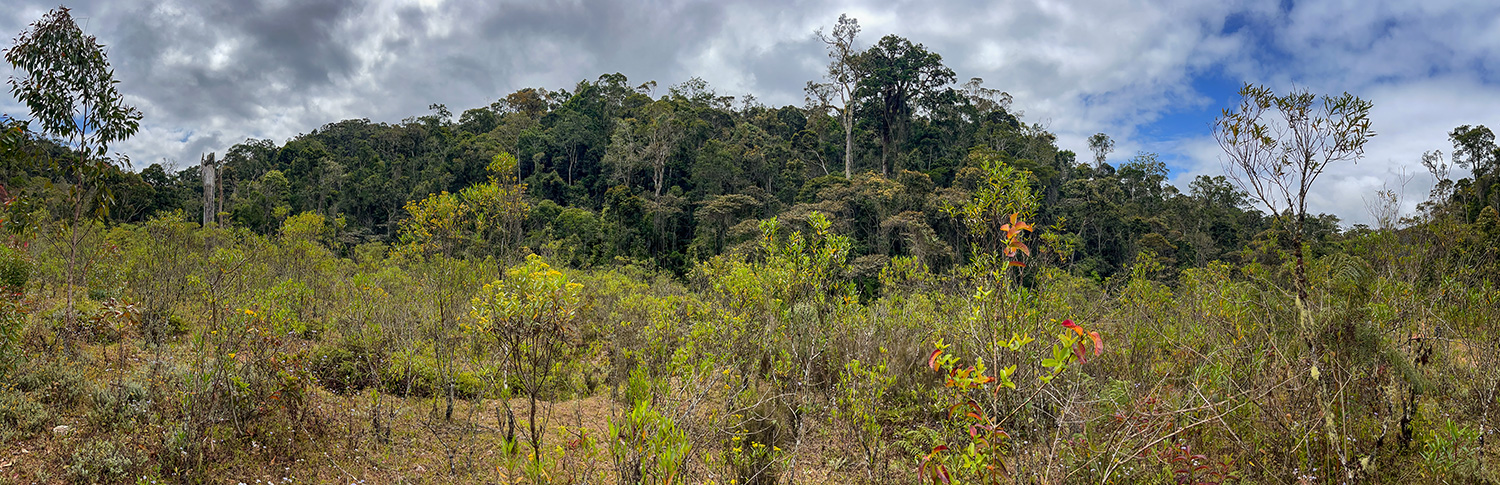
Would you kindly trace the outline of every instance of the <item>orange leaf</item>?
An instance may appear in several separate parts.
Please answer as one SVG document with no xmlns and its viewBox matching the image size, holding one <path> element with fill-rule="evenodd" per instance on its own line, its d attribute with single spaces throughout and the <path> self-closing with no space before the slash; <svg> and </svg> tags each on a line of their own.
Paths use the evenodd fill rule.
<svg viewBox="0 0 1500 485">
<path fill-rule="evenodd" d="M 1080 336 L 1084 335 L 1084 330 L 1080 326 L 1076 324 L 1070 319 L 1067 319 L 1062 322 L 1063 326 L 1072 330 L 1076 332 Z"/>
<path fill-rule="evenodd" d="M 1010 216 L 1010 226 L 1012 233 L 1022 231 L 1020 230 L 1034 231 L 1034 227 L 1029 223 L 1018 221 L 1018 213 L 1012 213 Z"/>
<path fill-rule="evenodd" d="M 1026 265 L 1027 264 L 1017 261 L 1010 261 L 1009 264 L 1010 266 L 1021 267 L 1025 267 Z"/>
<path fill-rule="evenodd" d="M 959 409 L 966 406 L 974 410 L 972 411 L 968 411 L 967 414 L 972 415 L 978 412 L 982 412 L 976 404 L 971 401 L 967 402 L 956 404 L 950 407 L 949 416 L 951 417 L 956 414 Z"/>
<path fill-rule="evenodd" d="M 1102 339 L 1100 335 L 1097 331 L 1089 331 L 1088 334 L 1092 340 L 1094 344 L 1094 354 L 1098 355 L 1102 353 L 1103 347 Z"/>
<path fill-rule="evenodd" d="M 938 371 L 937 362 L 937 358 L 943 351 L 940 349 L 935 349 L 929 357 L 928 364 L 929 368 L 935 371 Z"/>
</svg>

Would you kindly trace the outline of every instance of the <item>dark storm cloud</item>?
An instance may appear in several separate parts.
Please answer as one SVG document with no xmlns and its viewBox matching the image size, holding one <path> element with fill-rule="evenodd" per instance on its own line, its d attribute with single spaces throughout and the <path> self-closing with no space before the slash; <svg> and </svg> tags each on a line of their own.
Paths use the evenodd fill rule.
<svg viewBox="0 0 1500 485">
<path fill-rule="evenodd" d="M 792 39 L 761 24 L 798 19 L 805 7 L 794 1 L 743 4 L 686 0 L 646 3 L 599 0 L 543 2 L 458 2 L 424 1 L 362 2 L 351 0 L 277 1 L 165 1 L 125 0 L 77 3 L 71 7 L 84 28 L 106 45 L 123 93 L 147 115 L 142 132 L 123 145 L 151 162 L 160 159 L 195 160 L 200 151 L 221 150 L 248 137 L 271 137 L 279 141 L 339 119 L 364 117 L 389 122 L 425 112 L 429 103 L 445 103 L 455 112 L 489 103 L 519 88 L 536 87 L 571 89 L 576 82 L 615 72 L 625 73 L 633 84 L 655 81 L 663 88 L 697 75 L 707 78 L 721 94 L 740 95 L 749 92 L 800 104 L 801 84 L 817 75 L 821 46 L 811 40 L 812 24 L 798 26 Z M 8 11 L 0 20 L 0 25 L 17 32 L 47 9 L 42 3 Z"/>
<path fill-rule="evenodd" d="M 722 95 L 754 94 L 764 105 L 802 104 L 804 83 L 821 78 L 828 58 L 811 31 L 830 27 L 842 12 L 858 19 L 863 28 L 857 44 L 868 47 L 885 34 L 901 35 L 940 54 L 961 81 L 981 76 L 986 86 L 1011 92 L 1017 107 L 1058 134 L 1061 148 L 1080 150 L 1087 135 L 1103 130 L 1116 138 L 1120 155 L 1140 150 L 1171 151 L 1197 162 L 1179 174 L 1212 173 L 1218 165 L 1212 144 L 1201 139 L 1162 144 L 1138 133 L 1170 109 L 1216 103 L 1194 90 L 1194 78 L 1206 72 L 1283 87 L 1294 83 L 1322 92 L 1375 93 L 1376 109 L 1400 113 L 1379 118 L 1385 151 L 1372 150 L 1359 172 L 1376 172 L 1420 155 L 1418 139 L 1444 141 L 1444 135 L 1426 127 L 1488 122 L 1473 108 L 1500 97 L 1500 23 L 1496 6 L 1471 3 L 1372 1 L 1355 8 L 1328 2 L 1302 2 L 1287 10 L 1273 3 L 1115 0 L 1048 2 L 853 0 L 837 3 L 807 0 L 662 0 L 645 2 L 602 0 L 162 0 L 99 0 L 70 4 L 82 27 L 107 45 L 123 94 L 146 114 L 140 134 L 118 146 L 142 164 L 169 158 L 186 163 L 250 137 L 282 140 L 349 117 L 389 123 L 426 112 L 430 103 L 444 103 L 454 112 L 485 105 L 525 86 L 572 89 L 576 82 L 619 71 L 634 84 L 657 81 L 658 92 L 697 75 Z M 53 6 L 47 2 L 24 0 L 0 11 L 0 33 L 8 39 Z M 1351 187 L 1378 187 L 1378 180 L 1330 172 Z M 1327 208 L 1359 217 L 1359 202 L 1327 204 Z M 26 115 L 9 95 L 0 97 L 0 112 Z M 1439 119 L 1419 113 L 1446 113 Z M 1234 18 L 1238 30 L 1224 28 Z"/>
</svg>

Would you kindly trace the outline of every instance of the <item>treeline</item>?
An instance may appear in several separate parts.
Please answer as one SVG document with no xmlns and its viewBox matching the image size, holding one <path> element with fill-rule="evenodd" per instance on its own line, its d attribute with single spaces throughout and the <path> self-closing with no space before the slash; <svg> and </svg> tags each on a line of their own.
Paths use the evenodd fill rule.
<svg viewBox="0 0 1500 485">
<path fill-rule="evenodd" d="M 465 110 L 456 119 L 446 107 L 392 124 L 353 119 L 329 124 L 282 144 L 254 139 L 235 145 L 218 159 L 223 185 L 222 219 L 264 233 L 273 233 L 287 216 L 310 211 L 343 221 L 336 237 L 347 246 L 397 239 L 407 202 L 486 183 L 490 161 L 501 152 L 515 154 L 514 176 L 524 182 L 530 209 L 524 223 L 524 245 L 536 251 L 568 249 L 567 261 L 581 267 L 620 261 L 644 262 L 676 273 L 755 236 L 755 220 L 781 215 L 797 219 L 814 209 L 831 215 L 838 231 L 854 237 L 856 253 L 877 269 L 885 258 L 910 254 L 938 270 L 967 260 L 972 253 L 952 207 L 968 199 L 988 174 L 982 165 L 997 162 L 1016 171 L 1043 200 L 1030 216 L 1057 237 L 1047 246 L 1056 260 L 1085 275 L 1111 276 L 1143 250 L 1147 248 L 1177 267 L 1230 258 L 1267 227 L 1264 217 L 1246 207 L 1244 196 L 1223 178 L 1199 177 L 1185 193 L 1167 183 L 1167 167 L 1152 154 L 1139 154 L 1114 166 L 1101 154 L 1088 162 L 1057 146 L 1055 136 L 1007 109 L 1006 97 L 973 81 L 958 90 L 944 85 L 944 102 L 913 113 L 897 154 L 886 154 L 879 141 L 880 121 L 858 116 L 854 136 L 853 177 L 842 174 L 845 149 L 838 120 L 826 105 L 772 107 L 719 95 L 698 78 L 669 88 L 654 99 L 652 83 L 633 87 L 617 73 L 564 90 L 522 89 L 486 107 Z M 197 166 L 175 171 L 155 163 L 136 173 L 121 171 L 105 181 L 115 201 L 109 217 L 122 222 L 138 221 L 165 210 L 201 211 L 202 180 Z M 66 172 L 26 166 L 12 157 L 4 168 L 12 186 Z M 1326 234 L 1336 232 L 1335 218 L 1323 219 Z"/>
<path fill-rule="evenodd" d="M 1055 136 L 1010 109 L 1010 96 L 974 79 L 958 87 L 939 55 L 899 37 L 889 36 L 849 61 L 860 73 L 849 91 L 850 137 L 844 136 L 842 110 L 829 95 L 835 83 L 809 83 L 807 105 L 775 107 L 722 95 L 696 77 L 659 93 L 654 81 L 634 86 L 622 74 L 607 74 L 567 89 L 525 88 L 456 116 L 444 105 L 394 124 L 358 119 L 332 123 L 279 145 L 273 140 L 252 139 L 236 145 L 216 160 L 223 191 L 219 220 L 271 235 L 288 216 L 311 211 L 336 222 L 334 240 L 345 252 L 365 242 L 397 242 L 411 202 L 488 183 L 495 175 L 523 184 L 524 202 L 505 209 L 516 224 L 504 242 L 453 246 L 462 255 L 541 253 L 580 268 L 629 261 L 676 273 L 756 237 L 757 220 L 778 216 L 795 224 L 813 210 L 829 215 L 836 231 L 853 238 L 856 275 L 871 280 L 889 258 L 909 256 L 937 271 L 971 261 L 977 241 L 961 230 L 962 206 L 1001 168 L 1038 196 L 1038 204 L 1018 210 L 1046 233 L 1040 248 L 1047 260 L 1080 275 L 1106 278 L 1123 270 L 1145 251 L 1174 272 L 1218 260 L 1234 263 L 1272 255 L 1286 244 L 1270 218 L 1250 207 L 1245 194 L 1223 177 L 1197 177 L 1184 191 L 1167 183 L 1168 169 L 1153 153 L 1139 153 L 1125 160 L 1109 159 L 1113 143 L 1096 134 L 1087 160 L 1057 145 Z M 166 210 L 201 211 L 202 179 L 197 166 L 179 170 L 152 163 L 138 172 L 116 170 L 101 177 L 101 197 L 113 221 L 134 222 Z M 1495 146 L 1488 128 L 1466 126 L 1453 130 L 1453 161 L 1476 176 L 1450 182 L 1441 152 L 1423 161 L 1442 181 L 1424 210 L 1430 215 L 1447 210 L 1472 223 L 1493 200 Z M 67 149 L 34 137 L 32 147 L 5 158 L 6 186 L 58 191 L 68 188 Z M 1314 252 L 1341 233 L 1336 216 L 1321 215 L 1308 222 L 1306 230 Z M 515 155 L 504 175 L 488 170 L 499 154 Z"/>
</svg>

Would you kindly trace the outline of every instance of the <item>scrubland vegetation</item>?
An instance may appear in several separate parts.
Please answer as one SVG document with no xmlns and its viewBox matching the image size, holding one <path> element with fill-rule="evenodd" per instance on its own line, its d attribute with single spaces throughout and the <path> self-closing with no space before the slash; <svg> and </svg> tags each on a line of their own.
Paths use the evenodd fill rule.
<svg viewBox="0 0 1500 485">
<path fill-rule="evenodd" d="M 575 270 L 544 259 L 454 258 L 420 244 L 332 245 L 329 221 L 315 213 L 289 217 L 275 235 L 261 235 L 244 228 L 201 228 L 177 211 L 136 224 L 86 225 L 89 269 L 71 326 L 61 296 L 67 226 L 45 223 L 11 236 L 5 254 L 4 449 L 8 481 L 126 482 L 141 477 L 166 481 L 567 482 L 911 482 L 939 472 L 968 481 L 1087 482 L 1489 481 L 1493 476 L 1493 410 L 1496 369 L 1495 224 L 1430 223 L 1403 230 L 1347 234 L 1310 263 L 1307 319 L 1298 319 L 1289 265 L 1272 253 L 1243 264 L 1216 263 L 1169 273 L 1156 255 L 1143 251 L 1129 271 L 1101 282 L 1052 265 L 1007 266 L 1037 258 L 1005 247 L 1036 238 L 1016 225 L 999 231 L 997 250 L 939 275 L 910 257 L 895 257 L 880 270 L 876 291 L 863 291 L 848 279 L 850 244 L 817 212 L 802 220 L 768 220 L 742 250 L 703 261 L 682 279 L 630 265 Z"/>
<path fill-rule="evenodd" d="M 453 122 L 446 111 L 394 125 L 344 121 L 286 143 L 250 140 L 214 166 L 223 196 L 203 190 L 201 169 L 125 171 L 98 145 L 9 120 L 0 139 L 5 201 L 0 283 L 0 483 L 1479 483 L 1500 480 L 1495 444 L 1500 236 L 1493 136 L 1484 126 L 1454 129 L 1452 161 L 1473 175 L 1452 183 L 1441 153 L 1422 160 L 1441 181 L 1419 214 L 1402 218 L 1394 191 L 1377 194 L 1371 205 L 1381 227 L 1340 228 L 1335 218 L 1289 204 L 1264 215 L 1226 178 L 1201 177 L 1185 195 L 1166 182 L 1165 166 L 1149 153 L 1110 167 L 1108 137 L 1095 139 L 1095 163 L 1081 163 L 975 83 L 965 94 L 936 84 L 930 106 L 914 112 L 830 116 L 828 106 L 736 109 L 695 81 L 655 99 L 607 75 L 572 92 L 524 90 Z M 1263 110 L 1295 111 L 1298 98 L 1246 88 L 1244 104 L 1216 130 L 1232 156 Z M 842 126 L 880 144 L 862 148 L 830 132 Z M 877 44 L 870 59 L 911 48 L 897 38 Z M 1243 162 L 1244 181 L 1275 174 Z M 829 44 L 858 32 L 845 19 Z M 203 198 L 223 201 L 200 219 Z M 1325 99 L 1358 110 L 1359 98 Z"/>
</svg>

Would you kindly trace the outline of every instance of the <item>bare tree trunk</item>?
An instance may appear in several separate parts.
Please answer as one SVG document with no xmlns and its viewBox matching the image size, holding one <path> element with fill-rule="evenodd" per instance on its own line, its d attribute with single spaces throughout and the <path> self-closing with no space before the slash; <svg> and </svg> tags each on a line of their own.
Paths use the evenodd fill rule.
<svg viewBox="0 0 1500 485">
<path fill-rule="evenodd" d="M 842 123 L 845 134 L 844 173 L 846 179 L 851 178 L 853 174 L 853 161 L 854 157 L 853 144 L 853 118 L 851 108 L 846 102 L 842 115 Z"/>
<path fill-rule="evenodd" d="M 657 199 L 661 197 L 664 176 L 665 168 L 665 160 L 658 160 L 653 167 L 654 182 L 655 182 L 654 194 Z"/>
<path fill-rule="evenodd" d="M 213 222 L 216 215 L 214 198 L 216 181 L 213 166 L 213 162 L 214 154 L 211 153 L 200 158 L 200 178 L 202 179 L 203 193 L 202 201 L 203 203 L 203 212 L 202 221 L 203 227 L 207 227 Z"/>
</svg>

